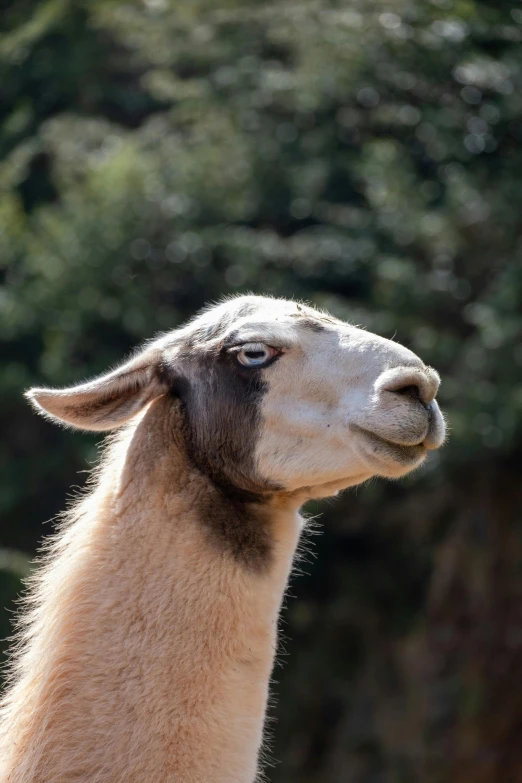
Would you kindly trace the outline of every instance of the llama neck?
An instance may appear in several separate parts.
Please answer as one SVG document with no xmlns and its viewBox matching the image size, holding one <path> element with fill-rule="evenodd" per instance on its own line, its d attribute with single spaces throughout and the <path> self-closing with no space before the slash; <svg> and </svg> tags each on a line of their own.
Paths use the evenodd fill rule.
<svg viewBox="0 0 522 783">
<path fill-rule="evenodd" d="M 295 509 L 263 508 L 229 501 L 191 466 L 180 438 L 172 440 L 172 428 L 160 399 L 127 442 L 122 441 L 96 489 L 63 537 L 42 576 L 39 607 L 20 667 L 20 676 L 5 707 L 3 753 L 7 766 L 1 779 L 15 783 L 79 780 L 138 783 L 144 780 L 184 783 L 252 783 L 255 777 L 276 639 L 278 614 L 301 525 Z M 229 537 L 242 521 L 249 532 Z M 237 549 L 241 536 L 248 551 L 245 559 Z M 264 525 L 264 534 L 256 537 L 256 525 Z"/>
</svg>

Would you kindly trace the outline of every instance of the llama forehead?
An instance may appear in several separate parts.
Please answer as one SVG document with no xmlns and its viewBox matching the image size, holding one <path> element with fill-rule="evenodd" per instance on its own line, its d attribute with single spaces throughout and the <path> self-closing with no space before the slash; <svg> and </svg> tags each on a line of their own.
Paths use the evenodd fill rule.
<svg viewBox="0 0 522 783">
<path fill-rule="evenodd" d="M 185 326 L 182 330 L 167 334 L 159 342 L 164 348 L 182 346 L 187 350 L 197 350 L 215 346 L 219 343 L 235 339 L 250 339 L 297 342 L 301 334 L 304 338 L 307 331 L 320 332 L 335 325 L 342 326 L 342 322 L 309 306 L 287 300 L 256 296 L 243 296 L 208 308 Z"/>
<path fill-rule="evenodd" d="M 348 325 L 316 311 L 309 307 L 285 300 L 269 299 L 262 297 L 254 297 L 252 302 L 248 300 L 228 303 L 226 307 L 221 306 L 209 311 L 188 326 L 182 338 L 186 349 L 197 352 L 225 348 L 242 343 L 255 342 L 264 342 L 276 348 L 294 347 L 302 343 L 306 343 L 311 335 Z"/>
</svg>

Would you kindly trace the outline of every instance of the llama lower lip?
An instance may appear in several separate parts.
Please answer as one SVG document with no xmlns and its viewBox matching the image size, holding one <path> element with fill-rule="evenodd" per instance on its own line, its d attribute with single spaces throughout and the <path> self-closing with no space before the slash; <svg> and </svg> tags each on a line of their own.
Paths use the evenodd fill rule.
<svg viewBox="0 0 522 783">
<path fill-rule="evenodd" d="M 351 429 L 363 436 L 362 440 L 364 453 L 373 460 L 389 463 L 390 460 L 404 466 L 410 464 L 418 462 L 425 456 L 427 449 L 423 442 L 415 445 L 404 445 L 390 441 L 368 430 L 357 425 L 352 425 Z"/>
</svg>

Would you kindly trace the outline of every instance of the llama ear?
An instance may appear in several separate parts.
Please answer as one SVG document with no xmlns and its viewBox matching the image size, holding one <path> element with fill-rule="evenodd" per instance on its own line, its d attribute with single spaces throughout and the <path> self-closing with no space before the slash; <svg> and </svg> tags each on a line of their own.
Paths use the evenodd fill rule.
<svg viewBox="0 0 522 783">
<path fill-rule="evenodd" d="M 156 349 L 149 348 L 145 350 L 118 369 L 83 384 L 64 389 L 54 389 L 36 388 L 28 390 L 25 395 L 38 412 L 54 421 L 79 429 L 94 431 L 105 431 L 118 428 L 140 412 L 147 403 L 168 391 L 168 387 L 161 371 L 161 353 Z"/>
</svg>

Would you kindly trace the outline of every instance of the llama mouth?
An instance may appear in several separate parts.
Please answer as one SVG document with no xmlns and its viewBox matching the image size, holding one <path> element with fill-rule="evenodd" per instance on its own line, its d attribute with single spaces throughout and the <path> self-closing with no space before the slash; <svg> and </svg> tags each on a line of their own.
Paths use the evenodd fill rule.
<svg viewBox="0 0 522 783">
<path fill-rule="evenodd" d="M 403 467 L 413 467 L 421 462 L 426 455 L 428 449 L 423 440 L 417 444 L 403 444 L 389 440 L 371 431 L 357 425 L 351 425 L 351 429 L 359 435 L 364 436 L 359 440 L 365 457 L 373 463 L 382 466 L 389 466 L 390 461 Z"/>
</svg>

